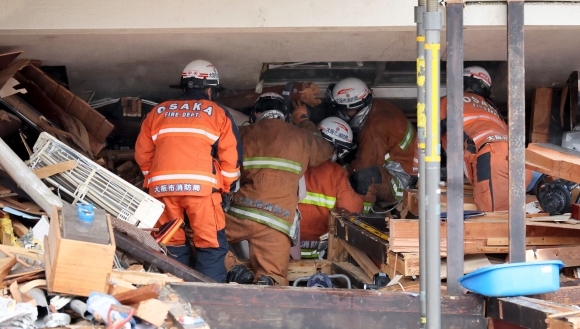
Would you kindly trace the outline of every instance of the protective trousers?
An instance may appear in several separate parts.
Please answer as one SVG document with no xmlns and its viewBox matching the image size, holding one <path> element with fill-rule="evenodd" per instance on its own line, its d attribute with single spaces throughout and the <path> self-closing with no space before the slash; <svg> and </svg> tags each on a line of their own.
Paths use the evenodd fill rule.
<svg viewBox="0 0 580 329">
<path fill-rule="evenodd" d="M 477 153 L 466 158 L 466 168 L 474 189 L 473 193 L 474 201 L 478 210 L 489 212 L 505 210 L 509 210 L 509 184 L 508 151 L 508 142 L 496 142 L 483 145 Z M 532 180 L 532 170 L 526 170 L 526 178 L 525 187 Z"/>
<path fill-rule="evenodd" d="M 218 282 L 222 282 L 225 278 L 227 273 L 224 264 L 225 256 L 228 250 L 228 245 L 225 232 L 225 219 L 221 203 L 221 196 L 218 192 L 207 196 L 196 197 L 192 196 L 170 196 L 158 198 L 165 204 L 165 209 L 156 226 L 158 227 L 175 218 L 182 218 L 185 211 L 189 219 L 189 223 L 193 231 L 193 243 L 196 253 L 196 259 L 194 269 Z M 190 251 L 189 243 L 186 243 L 186 235 L 183 229 L 178 231 L 168 243 L 170 256 L 189 266 Z"/>
<path fill-rule="evenodd" d="M 247 240 L 249 245 L 250 261 L 254 274 L 254 283 L 263 275 L 271 277 L 277 285 L 288 285 L 287 274 L 290 254 L 291 244 L 290 238 L 285 234 L 270 227 L 248 219 L 242 219 L 226 214 L 226 224 L 227 230 L 226 234 L 228 242 L 233 244 L 240 241 Z M 228 272 L 236 265 L 240 263 L 230 251 L 227 256 L 225 262 L 225 266 Z"/>
</svg>

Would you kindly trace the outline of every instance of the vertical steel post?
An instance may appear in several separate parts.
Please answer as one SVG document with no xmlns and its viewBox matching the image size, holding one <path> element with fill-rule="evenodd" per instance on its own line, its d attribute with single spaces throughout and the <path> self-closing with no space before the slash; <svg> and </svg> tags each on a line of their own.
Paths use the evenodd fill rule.
<svg viewBox="0 0 580 329">
<path fill-rule="evenodd" d="M 417 46 L 417 125 L 419 165 L 418 201 L 419 215 L 419 247 L 420 269 L 419 282 L 420 280 L 420 319 L 421 323 L 420 328 L 425 328 L 426 316 L 426 238 L 425 215 L 425 150 L 426 128 L 425 99 L 425 50 L 424 46 L 425 42 L 425 30 L 423 24 L 423 16 L 426 10 L 426 0 L 418 0 L 418 6 L 415 7 L 415 21 L 417 24 L 417 34 L 416 38 Z"/>
<path fill-rule="evenodd" d="M 442 15 L 438 11 L 438 0 L 427 0 L 423 22 L 426 33 L 425 49 L 426 71 L 426 126 L 425 171 L 426 180 L 425 184 L 426 190 L 425 200 L 426 212 L 426 286 L 426 328 L 437 329 L 441 328 L 441 289 L 440 266 L 440 190 L 439 186 L 440 176 L 440 114 L 439 107 L 440 101 L 439 97 L 440 83 L 440 32 L 442 25 Z"/>
<path fill-rule="evenodd" d="M 463 15 L 463 0 L 448 0 L 446 8 L 447 61 L 447 129 L 446 133 L 447 139 L 447 273 L 447 294 L 457 296 L 463 294 L 463 289 L 457 280 L 463 275 L 464 255 L 464 220 L 463 215 L 464 189 L 463 168 L 464 164 L 463 149 Z"/>
<path fill-rule="evenodd" d="M 508 44 L 508 97 L 509 157 L 509 252 L 510 262 L 525 262 L 525 239 L 526 235 L 525 216 L 525 129 L 525 77 L 524 54 L 524 0 L 508 0 L 507 40 Z"/>
</svg>

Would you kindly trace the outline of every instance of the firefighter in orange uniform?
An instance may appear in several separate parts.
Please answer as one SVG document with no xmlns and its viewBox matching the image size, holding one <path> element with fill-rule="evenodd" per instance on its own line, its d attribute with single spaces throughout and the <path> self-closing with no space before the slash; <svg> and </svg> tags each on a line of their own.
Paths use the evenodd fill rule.
<svg viewBox="0 0 580 329">
<path fill-rule="evenodd" d="M 344 209 L 352 213 L 363 212 L 362 198 L 351 187 L 348 178 L 348 172 L 335 161 L 342 158 L 349 152 L 355 148 L 352 131 L 349 125 L 343 120 L 337 117 L 328 117 L 320 122 L 318 126 L 324 138 L 334 146 L 334 153 L 332 158 L 315 167 L 308 168 L 305 174 L 306 188 L 306 197 L 299 202 L 299 210 L 301 215 L 300 230 L 302 258 L 317 258 L 319 254 L 315 252 L 318 246 L 320 236 L 328 232 L 329 217 L 331 209 Z"/>
<path fill-rule="evenodd" d="M 193 233 L 193 245 L 196 251 L 195 269 L 220 283 L 227 277 L 224 261 L 228 248 L 225 231 L 225 218 L 222 206 L 222 193 L 229 193 L 239 178 L 239 170 L 242 158 L 242 150 L 238 130 L 227 109 L 212 101 L 220 88 L 218 72 L 212 64 L 203 60 L 197 60 L 188 64 L 183 71 L 180 86 L 185 91 L 181 99 L 168 101 L 158 104 L 147 116 L 143 123 L 135 147 L 135 158 L 145 176 L 145 187 L 149 187 L 149 193 L 165 204 L 165 209 L 158 222 L 158 226 L 177 218 L 183 218 L 186 211 Z M 188 266 L 190 249 L 184 230 L 180 229 L 168 243 L 169 254 Z"/>
<path fill-rule="evenodd" d="M 404 189 L 410 185 L 416 168 L 418 164 L 417 138 L 415 129 L 400 109 L 390 102 L 379 99 L 373 99 L 371 91 L 364 82 L 356 78 L 346 78 L 334 85 L 330 85 L 327 91 L 327 101 L 335 107 L 337 114 L 351 126 L 357 138 L 358 149 L 355 160 L 353 160 L 349 169 L 352 174 L 350 179 L 354 190 L 363 197 L 365 212 L 369 212 L 377 200 L 389 202 L 396 202 L 402 199 Z"/>
<path fill-rule="evenodd" d="M 230 253 L 226 260 L 226 266 L 229 270 L 227 282 L 254 283 L 265 285 L 288 285 L 287 276 L 291 245 L 291 238 L 297 237 L 296 214 L 297 213 L 299 181 L 308 167 L 317 166 L 331 157 L 333 150 L 331 145 L 321 137 L 317 128 L 308 118 L 306 107 L 300 104 L 296 105 L 292 116 L 298 127 L 286 122 L 289 113 L 283 97 L 274 93 L 267 93 L 260 96 L 255 104 L 250 125 L 240 128 L 244 151 L 243 165 L 239 191 L 235 194 L 226 216 L 227 238 L 230 243 L 247 240 L 249 245 L 250 261 L 256 274 L 254 278 L 242 264 Z"/>
<path fill-rule="evenodd" d="M 487 212 L 505 210 L 509 209 L 508 171 L 508 127 L 495 106 L 489 99 L 491 92 L 491 78 L 487 71 L 481 67 L 473 66 L 464 69 L 464 111 L 463 118 L 464 140 L 464 172 L 468 179 L 474 187 L 473 196 L 478 210 Z M 447 105 L 447 100 L 445 96 L 441 100 L 441 140 L 443 148 L 446 149 Z M 534 182 L 532 182 L 533 171 L 526 169 L 526 181 L 527 191 L 533 189 Z"/>
</svg>

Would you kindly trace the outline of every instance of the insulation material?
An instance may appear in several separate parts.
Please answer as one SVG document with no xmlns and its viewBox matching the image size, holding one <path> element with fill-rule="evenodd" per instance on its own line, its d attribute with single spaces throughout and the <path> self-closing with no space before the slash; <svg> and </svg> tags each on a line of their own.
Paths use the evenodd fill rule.
<svg viewBox="0 0 580 329">
<path fill-rule="evenodd" d="M 32 170 L 71 160 L 77 160 L 77 168 L 45 178 L 47 182 L 55 187 L 62 197 L 73 203 L 84 201 L 92 203 L 97 207 L 105 210 L 112 215 L 117 218 L 142 228 L 152 228 L 162 213 L 164 208 L 162 203 L 79 153 L 46 133 L 41 133 L 35 145 L 29 163 Z"/>
</svg>

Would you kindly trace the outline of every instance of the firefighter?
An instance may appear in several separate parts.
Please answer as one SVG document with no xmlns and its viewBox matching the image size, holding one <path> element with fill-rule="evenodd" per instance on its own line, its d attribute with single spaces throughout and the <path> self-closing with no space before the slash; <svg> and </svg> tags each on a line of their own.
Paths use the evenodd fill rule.
<svg viewBox="0 0 580 329">
<path fill-rule="evenodd" d="M 298 101 L 292 116 L 297 127 L 287 122 L 288 110 L 283 97 L 274 93 L 267 93 L 260 96 L 256 102 L 251 117 L 251 124 L 240 128 L 244 151 L 240 189 L 235 195 L 226 215 L 227 239 L 231 243 L 247 240 L 249 245 L 250 261 L 255 272 L 254 283 L 266 285 L 288 285 L 287 275 L 292 239 L 297 235 L 295 222 L 297 213 L 299 181 L 308 167 L 317 166 L 331 157 L 333 150 L 331 145 L 321 137 L 316 127 L 308 118 L 306 107 Z M 229 270 L 227 282 L 250 283 L 252 276 L 244 266 L 230 253 L 226 259 L 226 266 Z"/>
<path fill-rule="evenodd" d="M 356 146 L 353 142 L 353 134 L 349 125 L 343 120 L 337 117 L 328 117 L 320 122 L 318 126 L 324 139 L 330 142 L 334 147 L 334 152 L 332 158 L 315 167 L 308 168 L 305 173 L 306 189 L 306 197 L 299 202 L 299 210 L 302 217 L 300 223 L 300 230 L 302 258 L 317 258 L 318 254 L 314 251 L 318 248 L 320 236 L 328 232 L 329 217 L 331 209 L 344 209 L 350 212 L 354 213 L 363 211 L 362 199 L 351 187 L 348 178 L 348 172 L 335 161 L 343 158 Z"/>
<path fill-rule="evenodd" d="M 221 283 L 226 275 L 224 260 L 228 247 L 225 231 L 225 216 L 221 205 L 222 199 L 221 193 L 230 192 L 238 179 L 242 156 L 242 150 L 238 130 L 227 109 L 212 101 L 220 88 L 218 72 L 212 64 L 203 60 L 194 60 L 183 69 L 180 86 L 185 94 L 178 100 L 170 100 L 157 105 L 147 116 L 143 122 L 135 147 L 135 158 L 145 177 L 145 187 L 149 187 L 149 193 L 165 204 L 165 209 L 158 222 L 157 227 L 177 218 L 183 218 L 185 212 L 189 219 L 189 223 L 193 231 L 193 243 L 196 253 L 194 269 Z M 186 265 L 189 263 L 190 245 L 182 228 L 170 240 L 167 248 L 170 255 Z"/>
<path fill-rule="evenodd" d="M 479 66 L 466 67 L 463 72 L 464 84 L 464 95 L 463 99 L 464 109 L 463 119 L 464 141 L 464 172 L 470 182 L 474 187 L 473 195 L 476 206 L 478 210 L 487 212 L 505 210 L 509 209 L 508 171 L 508 127 L 497 109 L 490 99 L 492 82 L 490 76 L 486 70 Z M 443 148 L 446 149 L 447 107 L 447 97 L 442 97 L 441 102 L 441 140 Z M 532 171 L 526 169 L 526 184 L 528 192 L 533 188 Z"/>
<path fill-rule="evenodd" d="M 404 189 L 411 185 L 412 176 L 418 163 L 416 133 L 415 129 L 400 109 L 388 101 L 377 99 L 373 99 L 371 90 L 362 80 L 355 78 L 346 78 L 333 85 L 329 86 L 327 92 L 327 102 L 333 105 L 338 116 L 348 122 L 356 136 L 358 150 L 349 170 L 351 174 L 350 180 L 355 191 L 363 197 L 365 212 L 369 212 L 377 200 L 389 202 L 396 202 L 402 199 Z"/>
</svg>

